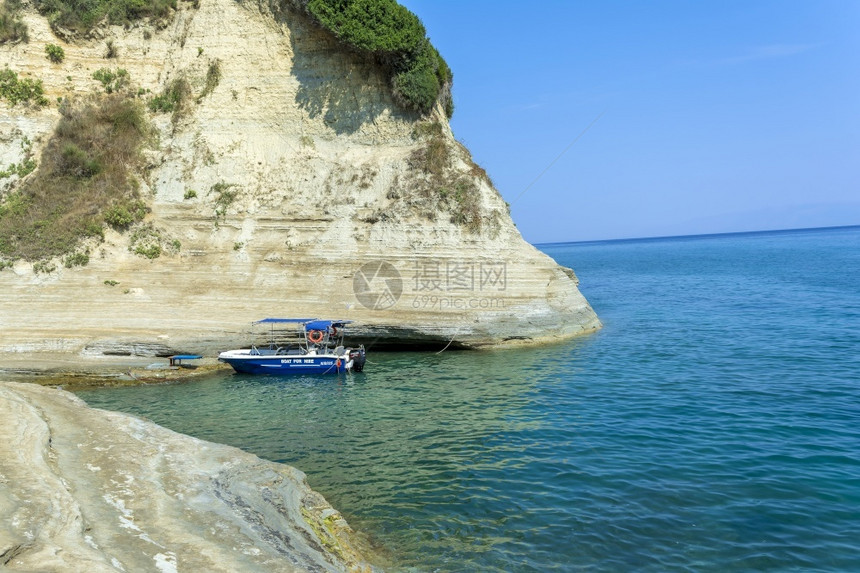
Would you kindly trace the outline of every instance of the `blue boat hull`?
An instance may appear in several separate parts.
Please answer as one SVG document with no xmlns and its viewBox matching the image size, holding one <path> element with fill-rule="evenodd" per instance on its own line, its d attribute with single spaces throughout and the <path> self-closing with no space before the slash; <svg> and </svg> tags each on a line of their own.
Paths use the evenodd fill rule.
<svg viewBox="0 0 860 573">
<path fill-rule="evenodd" d="M 245 357 L 239 358 L 223 357 L 219 359 L 229 364 L 239 373 L 252 374 L 287 375 L 326 374 L 335 374 L 347 372 L 345 361 L 331 356 L 302 356 L 298 357 L 270 356 L 260 356 L 258 357 Z"/>
</svg>

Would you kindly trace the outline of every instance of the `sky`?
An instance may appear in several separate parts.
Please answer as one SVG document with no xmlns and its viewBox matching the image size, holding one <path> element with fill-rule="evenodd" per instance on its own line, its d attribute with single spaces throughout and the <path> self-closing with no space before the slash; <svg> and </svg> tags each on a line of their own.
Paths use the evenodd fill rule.
<svg viewBox="0 0 860 573">
<path fill-rule="evenodd" d="M 430 39 L 453 69 L 455 112 L 451 122 L 455 137 L 467 146 L 511 207 L 512 218 L 525 238 L 532 243 L 663 236 L 860 224 L 860 0 L 689 0 L 615 1 L 399 0 L 423 21 Z"/>
</svg>

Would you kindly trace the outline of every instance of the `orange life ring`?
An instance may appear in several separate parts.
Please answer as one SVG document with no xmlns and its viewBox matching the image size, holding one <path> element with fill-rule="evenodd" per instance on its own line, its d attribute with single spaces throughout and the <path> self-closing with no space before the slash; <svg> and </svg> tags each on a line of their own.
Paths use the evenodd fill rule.
<svg viewBox="0 0 860 573">
<path fill-rule="evenodd" d="M 337 329 L 335 326 L 331 326 L 331 335 L 334 337 L 336 337 L 338 333 Z"/>
<path fill-rule="evenodd" d="M 308 334 L 308 340 L 313 343 L 318 343 L 322 341 L 324 336 L 323 332 L 320 330 L 311 330 Z"/>
</svg>

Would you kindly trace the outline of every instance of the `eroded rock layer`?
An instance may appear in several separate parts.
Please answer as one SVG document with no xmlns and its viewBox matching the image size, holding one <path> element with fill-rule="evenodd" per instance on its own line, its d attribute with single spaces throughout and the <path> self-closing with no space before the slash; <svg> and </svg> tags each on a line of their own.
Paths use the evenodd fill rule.
<svg viewBox="0 0 860 573">
<path fill-rule="evenodd" d="M 237 449 L 191 438 L 128 415 L 92 409 L 70 393 L 37 385 L 0 382 L 0 527 L 0 568 L 12 571 L 162 571 L 261 571 L 352 571 L 365 569 L 349 526 L 323 498 L 307 486 L 303 473 L 289 466 L 268 462 Z"/>
<path fill-rule="evenodd" d="M 507 206 L 484 172 L 453 137 L 442 109 L 425 118 L 400 110 L 391 99 L 384 75 L 373 65 L 344 50 L 301 15 L 287 10 L 272 12 L 265 3 L 205 0 L 196 7 L 184 2 L 164 29 L 142 23 L 128 28 L 108 27 L 68 44 L 56 36 L 43 16 L 24 9 L 30 42 L 0 46 L 0 62 L 24 77 L 42 79 L 49 101 L 81 99 L 104 91 L 92 74 L 100 68 L 128 70 L 129 89 L 145 102 L 182 77 L 192 90 L 182 113 L 148 113 L 158 132 L 144 152 L 147 166 L 136 177 L 149 213 L 139 225 L 155 231 L 163 248 L 156 259 L 131 250 L 135 227 L 120 233 L 109 228 L 103 241 L 89 241 L 87 266 L 65 267 L 61 258 L 46 262 L 20 260 L 0 273 L 0 349 L 6 352 L 80 352 L 84 349 L 148 348 L 159 344 L 176 351 L 210 353 L 243 342 L 251 321 L 268 316 L 314 316 L 353 319 L 364 325 L 366 341 L 447 344 L 471 347 L 563 338 L 600 328 L 599 320 L 577 288 L 576 276 L 524 241 L 509 217 Z M 60 118 L 55 103 L 40 109 L 0 102 L 0 157 L 4 164 L 23 160 L 25 148 L 37 159 Z M 51 42 L 64 46 L 65 61 L 52 64 L 43 49 Z M 13 175 L 5 180 L 7 191 L 22 183 Z M 104 59 L 108 39 L 117 57 Z"/>
</svg>

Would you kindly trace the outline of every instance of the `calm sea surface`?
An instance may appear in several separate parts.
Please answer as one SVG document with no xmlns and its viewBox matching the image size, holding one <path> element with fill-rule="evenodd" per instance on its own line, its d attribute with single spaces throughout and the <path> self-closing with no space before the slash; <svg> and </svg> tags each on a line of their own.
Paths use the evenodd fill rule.
<svg viewBox="0 0 860 573">
<path fill-rule="evenodd" d="M 568 343 L 516 351 L 373 354 L 364 374 L 343 377 L 282 379 L 224 375 L 189 384 L 89 391 L 79 393 L 90 405 L 139 414 L 177 431 L 235 446 L 306 471 L 310 483 L 389 556 L 388 571 L 860 571 L 860 227 L 840 229 L 648 240 L 544 245 L 543 250 L 578 273 L 583 291 L 606 325 L 600 333 Z"/>
</svg>

